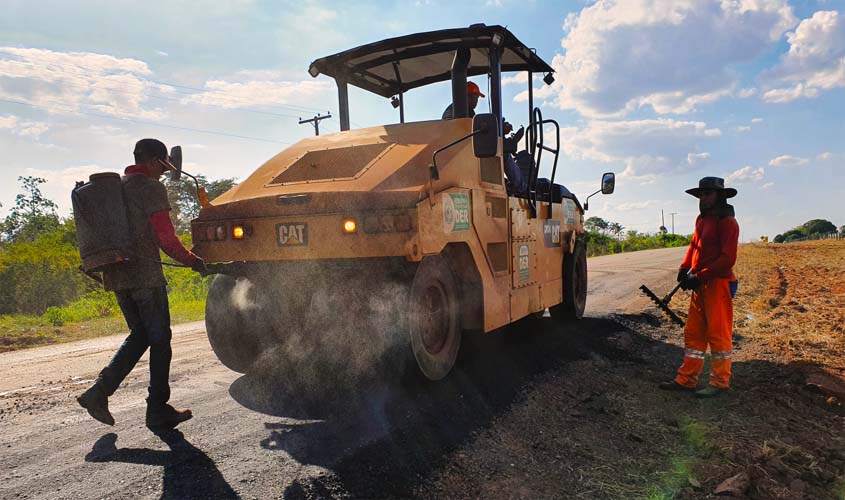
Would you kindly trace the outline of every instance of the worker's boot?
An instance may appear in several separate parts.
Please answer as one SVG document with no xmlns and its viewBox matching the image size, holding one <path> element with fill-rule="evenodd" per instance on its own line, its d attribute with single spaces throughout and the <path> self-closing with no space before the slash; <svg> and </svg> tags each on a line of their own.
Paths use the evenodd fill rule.
<svg viewBox="0 0 845 500">
<path fill-rule="evenodd" d="M 696 391 L 695 395 L 699 398 L 712 398 L 720 396 L 728 392 L 730 390 L 727 388 L 723 388 L 710 385 L 703 389 Z"/>
<path fill-rule="evenodd" d="M 153 430 L 166 430 L 175 428 L 179 424 L 192 418 L 192 414 L 190 409 L 176 409 L 168 404 L 155 404 L 151 403 L 147 405 L 146 418 L 146 426 Z"/>
<path fill-rule="evenodd" d="M 674 380 L 666 382 L 661 382 L 658 386 L 659 389 L 669 391 L 673 391 L 690 392 L 695 391 L 696 387 L 687 387 L 678 383 Z"/>
<path fill-rule="evenodd" d="M 107 425 L 114 425 L 115 421 L 108 408 L 108 399 L 100 378 L 88 389 L 76 398 L 79 404 L 88 411 L 89 415 L 98 421 Z"/>
</svg>

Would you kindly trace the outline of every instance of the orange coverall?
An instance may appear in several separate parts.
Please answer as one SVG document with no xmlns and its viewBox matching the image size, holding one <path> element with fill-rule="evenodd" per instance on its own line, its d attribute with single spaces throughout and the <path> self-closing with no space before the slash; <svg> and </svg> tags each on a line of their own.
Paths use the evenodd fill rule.
<svg viewBox="0 0 845 500">
<path fill-rule="evenodd" d="M 733 308 L 729 282 L 736 280 L 732 270 L 736 260 L 739 230 L 738 224 L 734 216 L 699 216 L 696 220 L 694 235 L 681 267 L 690 270 L 703 282 L 692 294 L 688 318 L 685 329 L 685 357 L 675 380 L 678 384 L 688 387 L 695 387 L 700 373 L 703 367 L 706 350 L 710 346 L 712 372 L 710 378 L 710 385 L 722 388 L 729 388 L 731 369 Z"/>
</svg>

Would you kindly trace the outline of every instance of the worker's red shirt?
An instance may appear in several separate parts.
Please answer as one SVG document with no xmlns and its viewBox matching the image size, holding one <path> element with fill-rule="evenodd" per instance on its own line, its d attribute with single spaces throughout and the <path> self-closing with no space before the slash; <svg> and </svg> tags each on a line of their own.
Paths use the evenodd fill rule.
<svg viewBox="0 0 845 500">
<path fill-rule="evenodd" d="M 696 221 L 693 237 L 681 267 L 685 269 L 691 269 L 700 280 L 706 281 L 718 278 L 736 279 L 733 270 L 737 255 L 739 228 L 737 221 L 733 216 L 718 217 L 709 215 L 705 216 L 699 215 Z"/>
<path fill-rule="evenodd" d="M 169 210 L 160 210 L 149 215 L 149 221 L 152 227 L 160 248 L 169 256 L 175 260 L 185 265 L 191 266 L 196 260 L 196 255 L 189 251 L 185 247 L 175 234 L 175 230 L 169 215 Z M 134 165 L 126 168 L 124 172 L 125 175 L 136 174 L 148 175 L 146 167 L 142 165 Z"/>
</svg>

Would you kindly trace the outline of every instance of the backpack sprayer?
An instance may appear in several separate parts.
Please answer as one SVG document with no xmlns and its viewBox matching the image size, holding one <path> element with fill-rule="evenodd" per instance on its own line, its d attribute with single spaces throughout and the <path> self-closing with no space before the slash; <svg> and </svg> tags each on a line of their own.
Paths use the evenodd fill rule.
<svg viewBox="0 0 845 500">
<path fill-rule="evenodd" d="M 91 174 L 88 182 L 77 182 L 71 194 L 79 250 L 82 263 L 79 270 L 93 279 L 102 283 L 101 279 L 93 273 L 139 258 L 131 251 L 134 244 L 129 229 L 121 175 L 113 172 Z M 177 169 L 169 174 L 171 181 L 179 181 L 183 173 L 195 182 L 198 201 L 203 208 L 210 205 L 206 191 L 200 185 L 196 177 L 182 170 L 182 146 L 175 146 L 170 150 L 169 161 Z M 237 263 L 206 264 L 207 274 L 224 273 L 237 274 L 240 267 Z M 154 262 L 175 267 L 188 267 L 184 265 L 158 261 Z"/>
</svg>

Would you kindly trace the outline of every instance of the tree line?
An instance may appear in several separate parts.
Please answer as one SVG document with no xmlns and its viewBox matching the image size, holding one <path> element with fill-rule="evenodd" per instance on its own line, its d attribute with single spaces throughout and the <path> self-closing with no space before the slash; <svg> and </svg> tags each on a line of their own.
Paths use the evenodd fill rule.
<svg viewBox="0 0 845 500">
<path fill-rule="evenodd" d="M 32 176 L 18 177 L 21 189 L 7 215 L 0 223 L 0 314 L 21 314 L 42 315 L 50 309 L 81 301 L 92 310 L 89 315 L 106 315 L 117 310 L 109 294 L 103 294 L 100 285 L 78 271 L 80 264 L 75 222 L 72 215 L 65 217 L 59 216 L 57 204 L 43 195 L 41 189 L 46 179 Z M 184 241 L 189 241 L 190 221 L 198 215 L 200 207 L 196 199 L 196 188 L 192 180 L 184 178 L 177 182 L 165 181 L 171 206 L 171 217 L 177 232 Z M 204 282 L 194 273 L 187 273 L 183 270 L 166 268 L 165 272 L 173 292 L 194 296 L 201 294 Z M 204 187 L 212 200 L 235 185 L 234 178 L 210 181 L 200 174 L 197 178 L 200 186 Z M 184 291 L 177 287 L 187 287 Z"/>
<path fill-rule="evenodd" d="M 657 234 L 645 233 L 634 230 L 627 230 L 619 223 L 593 216 L 585 220 L 584 225 L 586 232 L 587 252 L 588 256 L 593 256 L 650 249 L 686 246 L 690 244 L 691 235 L 685 235 L 667 234 L 664 230 Z"/>
<path fill-rule="evenodd" d="M 785 243 L 807 239 L 812 239 L 833 233 L 838 233 L 845 236 L 845 225 L 839 227 L 839 229 L 830 221 L 823 219 L 812 219 L 781 234 L 776 235 L 773 241 L 776 243 Z"/>
</svg>

